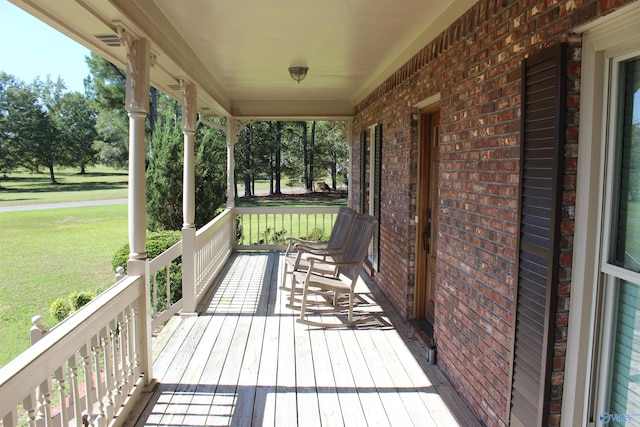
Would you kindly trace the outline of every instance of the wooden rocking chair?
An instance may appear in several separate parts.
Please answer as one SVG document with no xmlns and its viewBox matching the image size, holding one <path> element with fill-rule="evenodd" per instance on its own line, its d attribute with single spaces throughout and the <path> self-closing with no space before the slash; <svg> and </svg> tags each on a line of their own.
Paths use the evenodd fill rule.
<svg viewBox="0 0 640 427">
<path fill-rule="evenodd" d="M 356 212 L 352 209 L 348 207 L 341 207 L 338 213 L 328 241 L 329 242 L 318 242 L 301 239 L 289 236 L 284 239 L 289 243 L 285 253 L 282 278 L 280 289 L 295 293 L 295 289 L 287 286 L 287 276 L 292 274 L 295 271 L 307 271 L 310 264 L 306 258 L 310 255 L 327 259 L 334 260 L 338 259 L 343 250 L 347 239 L 348 239 Z M 335 276 L 337 272 L 337 268 L 332 266 L 321 266 L 317 265 L 316 270 L 320 273 Z"/>
<path fill-rule="evenodd" d="M 293 272 L 293 287 L 299 282 L 302 286 L 302 295 L 298 322 L 309 325 L 330 328 L 347 327 L 370 320 L 371 316 L 358 319 L 354 319 L 354 290 L 361 271 L 374 230 L 375 220 L 372 216 L 365 214 L 357 214 L 350 234 L 339 260 L 335 261 L 320 257 L 308 256 L 309 268 L 306 272 L 298 271 Z M 335 323 L 316 322 L 307 319 L 307 312 L 347 314 L 347 322 Z M 332 276 L 318 274 L 313 271 L 330 267 L 337 267 L 337 274 Z M 348 294 L 348 301 L 345 306 L 343 301 L 338 297 L 343 294 Z M 321 295 L 320 299 L 310 299 L 311 294 Z M 325 298 L 328 293 L 333 297 L 328 304 Z"/>
</svg>

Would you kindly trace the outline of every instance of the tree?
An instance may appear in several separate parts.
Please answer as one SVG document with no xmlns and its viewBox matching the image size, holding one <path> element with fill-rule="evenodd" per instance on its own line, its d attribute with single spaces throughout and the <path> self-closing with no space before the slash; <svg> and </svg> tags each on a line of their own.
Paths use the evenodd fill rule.
<svg viewBox="0 0 640 427">
<path fill-rule="evenodd" d="M 156 129 L 156 137 L 154 155 L 150 160 L 147 176 L 147 212 L 149 216 L 149 228 L 154 231 L 163 230 L 180 230 L 184 221 L 182 208 L 183 194 L 183 135 L 180 127 L 172 120 L 168 120 L 160 114 Z M 196 131 L 195 186 L 196 205 L 195 210 L 195 227 L 202 227 L 215 217 L 218 210 L 225 201 L 226 179 L 226 138 L 222 132 L 199 124 Z"/>
<path fill-rule="evenodd" d="M 4 175 L 10 172 L 18 166 L 18 159 L 16 155 L 14 147 L 11 143 L 12 130 L 10 128 L 11 122 L 9 119 L 9 106 L 6 92 L 8 88 L 18 85 L 14 77 L 3 72 L 0 72 L 0 174 Z"/>
<path fill-rule="evenodd" d="M 92 53 L 86 59 L 90 74 L 85 80 L 85 92 L 98 116 L 96 127 L 98 135 L 95 147 L 98 152 L 99 161 L 107 165 L 115 167 L 126 167 L 128 163 L 128 116 L 125 108 L 126 96 L 126 75 L 124 71 L 98 55 Z"/>
<path fill-rule="evenodd" d="M 37 170 L 41 167 L 45 167 L 49 170 L 50 182 L 56 184 L 54 169 L 55 165 L 63 165 L 67 163 L 67 153 L 64 149 L 63 143 L 53 121 L 40 101 L 40 97 L 36 91 L 37 85 L 25 85 L 20 84 L 6 87 L 4 95 L 6 105 L 5 116 L 6 129 L 5 129 L 12 152 L 16 154 L 16 165 L 22 166 L 32 170 Z"/>
<path fill-rule="evenodd" d="M 182 142 L 183 138 L 181 130 L 169 123 L 158 123 L 156 130 L 156 141 L 155 154 L 147 170 L 147 211 L 149 219 L 149 229 L 153 231 L 166 230 L 178 230 L 182 228 L 183 221 L 182 208 L 182 183 L 183 173 Z"/>
<path fill-rule="evenodd" d="M 97 114 L 86 97 L 78 92 L 65 93 L 60 100 L 59 109 L 56 116 L 56 124 L 63 140 L 64 140 L 68 150 L 69 160 L 72 165 L 80 168 L 80 173 L 84 175 L 86 166 L 95 164 L 97 157 L 97 151 L 93 143 L 97 138 L 96 122 L 97 118 Z"/>
<path fill-rule="evenodd" d="M 346 142 L 346 137 L 342 128 L 333 122 L 318 122 L 318 126 L 316 142 L 314 149 L 314 162 L 317 170 L 323 173 L 322 179 L 324 179 L 324 173 L 328 173 L 331 181 L 331 187 L 335 192 L 339 180 L 347 182 L 348 166 L 348 146 Z"/>
</svg>

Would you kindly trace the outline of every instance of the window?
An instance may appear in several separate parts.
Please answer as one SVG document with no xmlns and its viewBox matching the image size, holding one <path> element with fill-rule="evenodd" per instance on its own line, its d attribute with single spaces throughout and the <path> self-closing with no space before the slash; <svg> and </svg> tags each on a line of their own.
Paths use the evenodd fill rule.
<svg viewBox="0 0 640 427">
<path fill-rule="evenodd" d="M 597 390 L 596 414 L 603 421 L 625 420 L 627 416 L 640 419 L 640 51 L 615 56 L 609 59 L 610 91 L 609 96 L 607 152 L 608 161 L 604 180 L 609 183 L 605 192 L 605 225 L 603 241 L 602 285 L 602 327 L 600 337 L 600 352 L 597 356 L 600 378 Z"/>
<path fill-rule="evenodd" d="M 578 176 L 577 180 L 571 292 L 561 422 L 563 426 L 586 425 L 615 425 L 610 417 L 614 414 L 622 415 L 634 405 L 635 368 L 623 360 L 628 357 L 638 360 L 637 347 L 629 332 L 640 330 L 632 320 L 637 312 L 634 294 L 640 282 L 640 275 L 631 258 L 635 258 L 633 244 L 637 216 L 633 191 L 637 188 L 632 167 L 639 164 L 630 157 L 637 143 L 625 138 L 625 117 L 628 124 L 640 104 L 635 91 L 624 84 L 635 79 L 630 71 L 640 56 L 640 33 L 636 30 L 640 17 L 640 2 L 632 2 L 609 14 L 572 30 L 582 34 L 580 95 Z"/>
</svg>

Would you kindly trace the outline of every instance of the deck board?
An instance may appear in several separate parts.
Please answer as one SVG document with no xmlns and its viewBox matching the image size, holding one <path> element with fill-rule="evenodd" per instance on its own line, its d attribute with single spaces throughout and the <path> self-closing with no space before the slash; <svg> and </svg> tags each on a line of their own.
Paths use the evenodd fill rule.
<svg viewBox="0 0 640 427">
<path fill-rule="evenodd" d="M 363 426 L 432 426 L 479 425 L 469 411 L 455 396 L 450 386 L 436 367 L 425 365 L 423 348 L 408 336 L 406 326 L 390 308 L 385 299 L 364 279 L 358 283 L 358 310 L 373 313 L 373 320 L 361 326 L 336 330 L 311 327 L 294 322 L 299 313 L 286 307 L 287 294 L 279 289 L 283 255 L 278 253 L 242 253 L 231 256 L 219 281 L 199 308 L 199 316 L 172 319 L 165 335 L 157 338 L 160 347 L 154 354 L 154 376 L 159 384 L 137 421 L 126 424 L 138 426 Z M 312 320 L 340 321 L 333 315 L 311 314 Z"/>
</svg>

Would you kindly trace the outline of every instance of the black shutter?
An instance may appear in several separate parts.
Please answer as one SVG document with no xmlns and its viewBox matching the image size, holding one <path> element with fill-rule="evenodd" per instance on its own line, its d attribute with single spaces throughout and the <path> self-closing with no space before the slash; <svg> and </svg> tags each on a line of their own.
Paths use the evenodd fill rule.
<svg viewBox="0 0 640 427">
<path fill-rule="evenodd" d="M 522 68 L 522 105 L 519 244 L 518 285 L 512 356 L 512 387 L 510 399 L 511 425 L 537 426 L 546 425 L 549 413 L 550 383 L 552 366 L 559 259 L 559 246 L 562 196 L 562 173 L 566 101 L 566 45 L 558 44 L 524 60 Z"/>
<path fill-rule="evenodd" d="M 377 222 L 374 230 L 373 241 L 373 263 L 377 270 L 380 271 L 380 246 L 379 242 L 380 234 L 381 196 L 382 170 L 382 123 L 375 126 L 375 147 L 374 170 L 374 181 L 373 190 L 374 204 L 373 202 L 374 210 L 373 215 Z"/>
<path fill-rule="evenodd" d="M 367 191 L 366 184 L 366 132 L 367 131 L 363 130 L 360 135 L 360 201 L 359 199 L 360 204 L 359 208 L 361 213 L 365 213 L 366 189 Z"/>
</svg>

